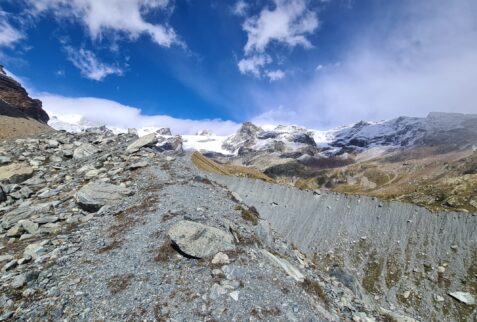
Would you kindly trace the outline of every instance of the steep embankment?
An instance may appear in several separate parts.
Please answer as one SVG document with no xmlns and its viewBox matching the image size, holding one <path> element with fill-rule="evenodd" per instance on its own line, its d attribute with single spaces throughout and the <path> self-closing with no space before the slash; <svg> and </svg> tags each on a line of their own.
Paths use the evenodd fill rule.
<svg viewBox="0 0 477 322">
<path fill-rule="evenodd" d="M 374 299 L 384 306 L 404 308 L 408 312 L 425 320 L 470 321 L 477 317 L 475 305 L 469 306 L 459 302 L 448 296 L 448 292 L 463 291 L 477 296 L 476 268 L 477 264 L 477 217 L 464 213 L 431 213 L 425 209 L 410 204 L 395 202 L 384 202 L 374 198 L 344 195 L 336 193 L 316 193 L 299 190 L 288 186 L 271 184 L 257 180 L 213 175 L 214 179 L 240 195 L 246 204 L 256 207 L 261 216 L 270 222 L 272 227 L 314 258 L 316 264 L 323 269 L 329 269 L 336 264 L 352 273 L 368 294 L 375 295 Z"/>
<path fill-rule="evenodd" d="M 21 111 L 12 107 L 0 99 L 0 140 L 12 138 L 17 138 L 26 137 L 30 136 L 34 134 L 48 132 L 53 130 L 49 126 L 38 121 L 30 118 Z"/>
</svg>

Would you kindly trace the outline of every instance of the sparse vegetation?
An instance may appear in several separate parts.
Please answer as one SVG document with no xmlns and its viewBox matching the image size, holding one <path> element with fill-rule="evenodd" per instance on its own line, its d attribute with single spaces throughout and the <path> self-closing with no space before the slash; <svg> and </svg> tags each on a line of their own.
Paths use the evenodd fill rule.
<svg viewBox="0 0 477 322">
<path fill-rule="evenodd" d="M 307 293 L 316 297 L 319 299 L 327 306 L 329 305 L 329 299 L 327 295 L 321 286 L 318 281 L 313 280 L 309 278 L 305 278 L 305 279 L 302 284 L 302 285 L 304 289 Z"/>
<path fill-rule="evenodd" d="M 250 207 L 247 209 L 246 209 L 240 205 L 238 205 L 234 208 L 242 213 L 241 214 L 241 215 L 243 219 L 251 223 L 253 224 L 251 225 L 256 225 L 258 224 L 258 220 L 260 217 L 259 213 L 258 212 L 255 207 Z"/>
<path fill-rule="evenodd" d="M 242 177 L 247 177 L 259 179 L 269 182 L 273 182 L 273 179 L 272 179 L 255 168 L 242 166 L 232 165 L 228 165 L 220 164 L 206 157 L 198 152 L 194 152 L 191 157 L 192 162 L 201 170 L 222 175 L 230 175 Z"/>
<path fill-rule="evenodd" d="M 154 258 L 154 261 L 159 262 L 168 262 L 176 253 L 176 252 L 173 248 L 170 239 L 166 239 L 160 248 L 158 249 L 157 254 Z"/>
<path fill-rule="evenodd" d="M 108 287 L 113 295 L 121 292 L 128 288 L 134 276 L 133 274 L 127 274 L 123 275 L 120 275 L 112 277 L 108 282 Z"/>
</svg>

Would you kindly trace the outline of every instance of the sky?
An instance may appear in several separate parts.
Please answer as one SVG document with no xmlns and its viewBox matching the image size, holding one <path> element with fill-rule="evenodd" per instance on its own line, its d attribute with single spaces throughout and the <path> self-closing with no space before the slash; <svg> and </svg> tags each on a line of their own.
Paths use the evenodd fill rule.
<svg viewBox="0 0 477 322">
<path fill-rule="evenodd" d="M 402 116 L 426 116 L 430 111 L 477 113 L 477 1 L 473 0 L 358 0 L 110 0 L 0 0 L 0 62 L 10 74 L 19 79 L 34 97 L 42 100 L 45 109 L 52 115 L 79 116 L 98 123 L 124 127 L 140 127 L 147 126 L 170 127 L 177 133 L 186 134 L 205 129 L 221 134 L 231 134 L 242 122 L 252 121 L 258 124 L 296 124 L 316 129 L 326 129 L 363 120 L 375 121 Z"/>
</svg>

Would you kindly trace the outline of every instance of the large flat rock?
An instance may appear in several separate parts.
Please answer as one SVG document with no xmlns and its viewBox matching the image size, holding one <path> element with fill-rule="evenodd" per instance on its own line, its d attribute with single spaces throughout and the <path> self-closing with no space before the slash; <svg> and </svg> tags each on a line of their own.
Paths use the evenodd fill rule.
<svg viewBox="0 0 477 322">
<path fill-rule="evenodd" d="M 177 223 L 169 230 L 168 234 L 170 238 L 180 249 L 185 255 L 197 258 L 201 258 L 213 256 L 219 252 L 224 251 L 234 250 L 235 248 L 233 236 L 229 233 L 214 227 L 209 226 L 199 223 L 185 220 Z"/>
<path fill-rule="evenodd" d="M 153 146 L 159 141 L 156 137 L 155 133 L 152 133 L 141 137 L 135 141 L 126 148 L 126 152 L 128 153 L 132 153 L 138 151 L 140 148 Z"/>
<path fill-rule="evenodd" d="M 77 193 L 75 197 L 77 204 L 83 209 L 90 212 L 96 212 L 102 207 L 106 205 L 113 205 L 119 203 L 126 196 L 132 195 L 134 193 L 131 189 L 120 186 L 102 182 L 91 182 L 81 188 Z"/>
<path fill-rule="evenodd" d="M 18 163 L 14 163 L 9 165 L 3 166 L 0 167 L 0 181 L 6 181 L 12 183 L 20 183 L 32 177 L 34 172 L 34 170 L 29 166 L 25 164 Z"/>
</svg>

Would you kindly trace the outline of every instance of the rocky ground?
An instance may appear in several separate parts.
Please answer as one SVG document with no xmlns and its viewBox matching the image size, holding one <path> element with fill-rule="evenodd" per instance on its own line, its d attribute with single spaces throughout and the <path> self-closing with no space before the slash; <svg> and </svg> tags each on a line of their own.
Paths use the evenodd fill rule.
<svg viewBox="0 0 477 322">
<path fill-rule="evenodd" d="M 0 150 L 0 235 L 2 242 L 0 249 L 0 320 L 25 321 L 53 320 L 92 321 L 189 321 L 193 320 L 214 321 L 270 320 L 291 321 L 385 321 L 393 319 L 412 322 L 396 309 L 383 308 L 367 297 L 357 293 L 344 271 L 333 275 L 322 271 L 296 248 L 271 229 L 268 223 L 224 186 L 218 184 L 196 169 L 190 160 L 190 156 L 177 149 L 159 152 L 150 147 L 158 142 L 154 135 L 138 138 L 134 133 L 115 136 L 104 128 L 90 130 L 81 134 L 59 132 L 44 134 L 33 139 L 20 139 L 2 142 Z"/>
</svg>

